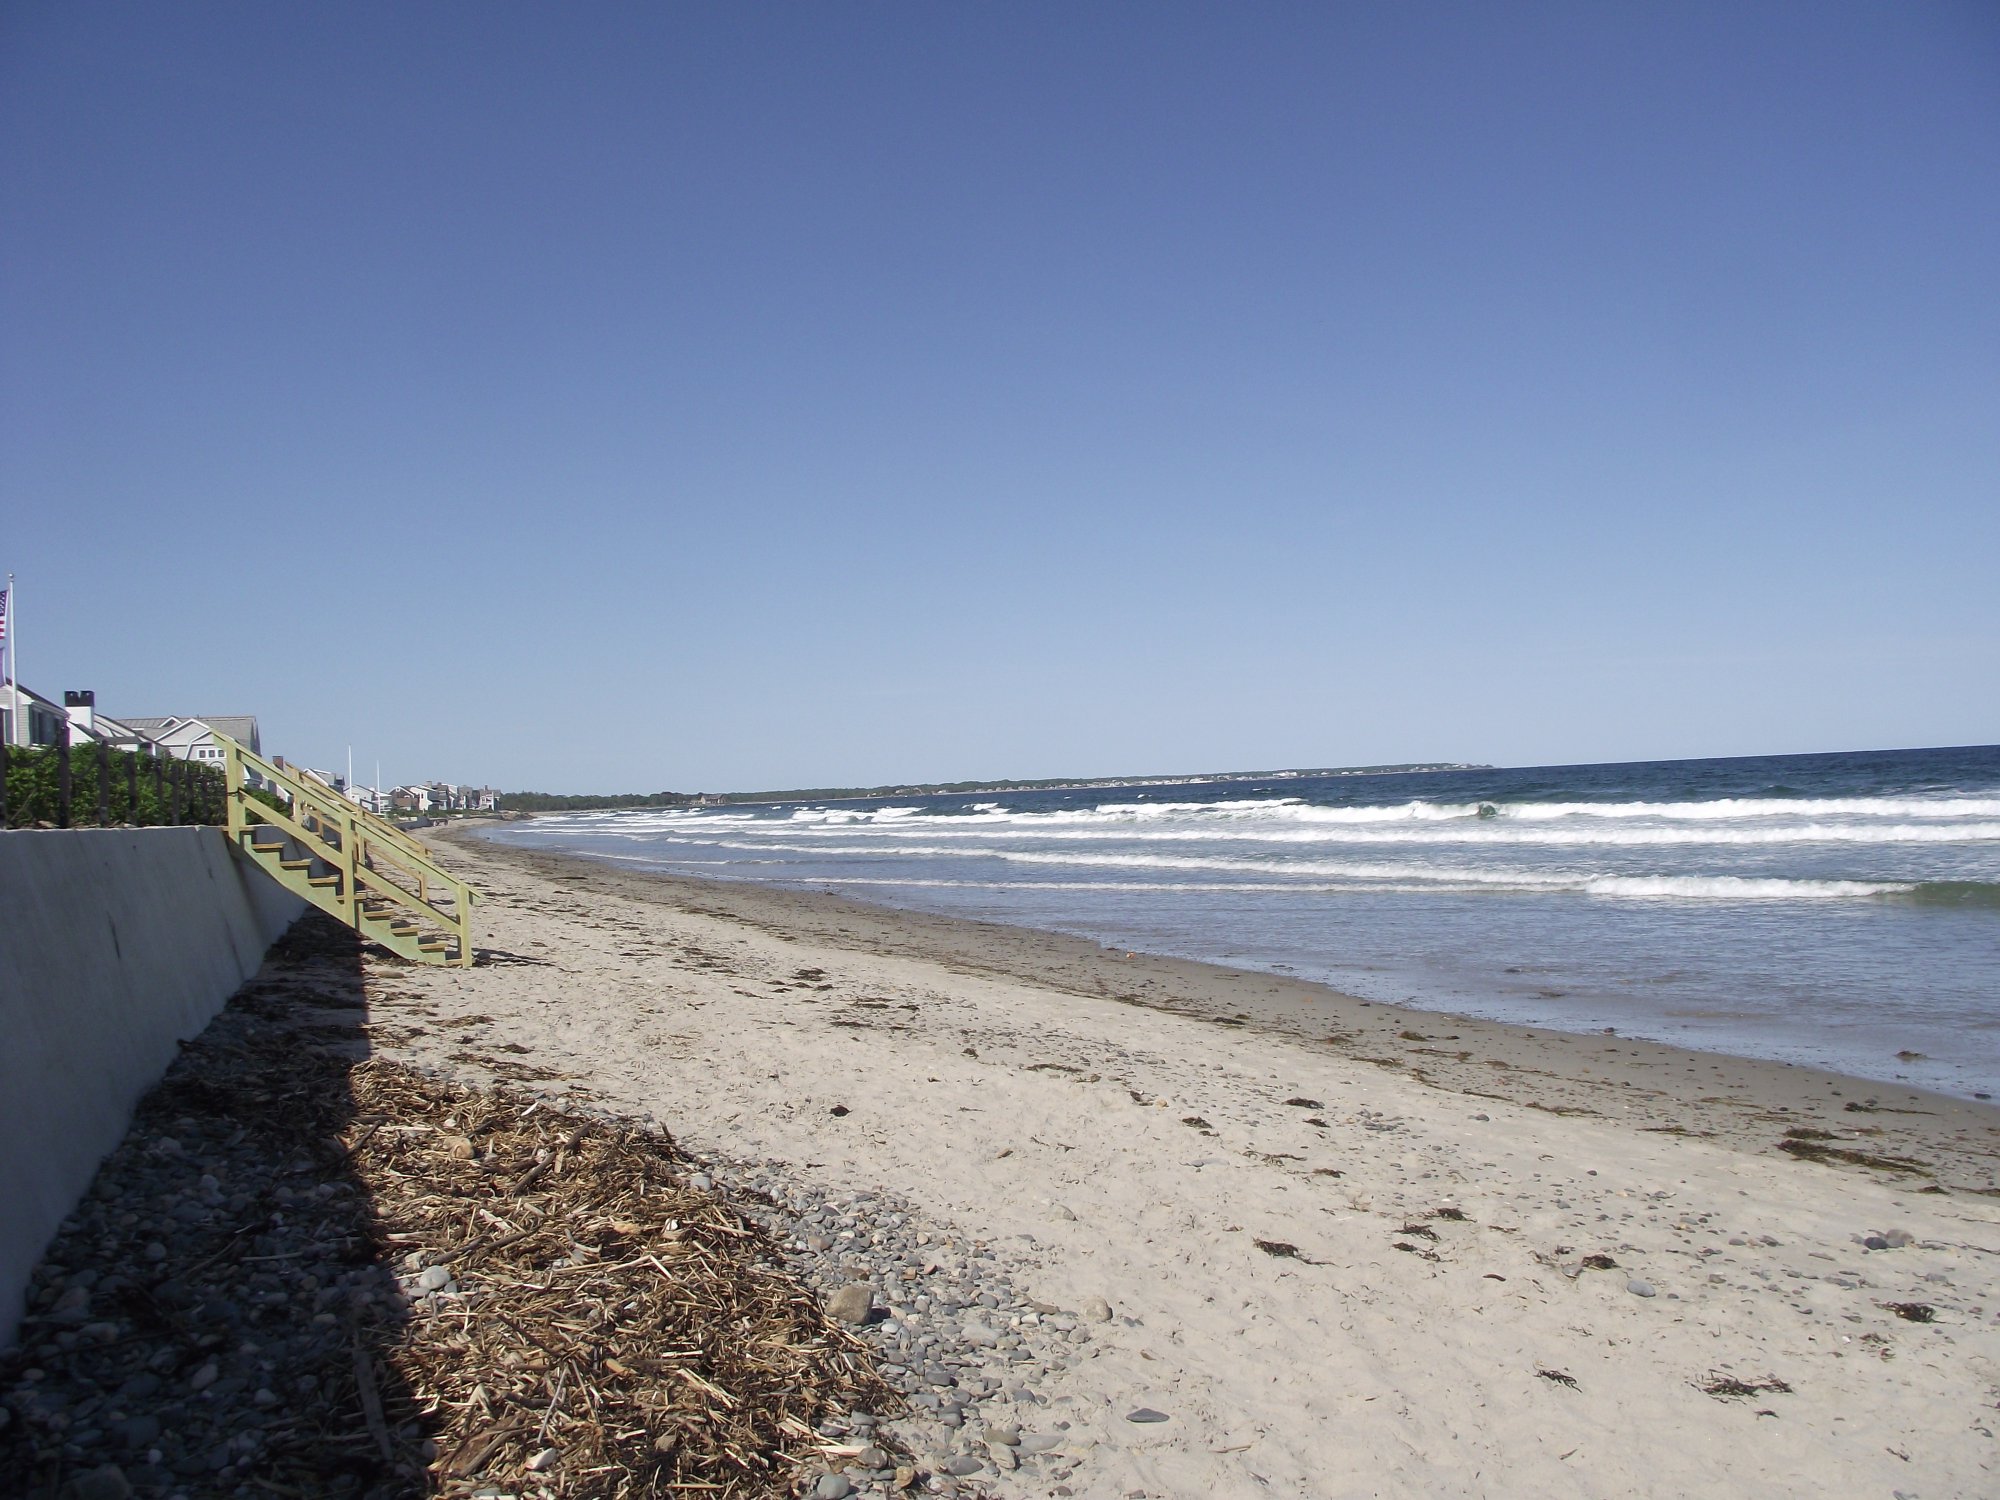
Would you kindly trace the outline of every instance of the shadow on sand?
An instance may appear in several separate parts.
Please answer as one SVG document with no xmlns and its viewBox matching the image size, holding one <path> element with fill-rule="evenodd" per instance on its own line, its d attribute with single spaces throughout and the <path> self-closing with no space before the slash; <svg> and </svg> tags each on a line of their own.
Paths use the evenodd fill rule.
<svg viewBox="0 0 2000 1500">
<path fill-rule="evenodd" d="M 386 1243 L 351 1163 L 350 1148 L 386 1122 L 357 1119 L 349 1073 L 367 1054 L 361 941 L 350 930 L 316 912 L 303 917 L 273 948 L 264 965 L 141 1103 L 127 1138 L 107 1161 L 37 1268 L 18 1347 L 0 1356 L 0 1472 L 9 1491 L 35 1497 L 301 1495 L 373 1500 L 424 1493 L 433 1431 L 387 1357 L 403 1336 L 407 1307 L 396 1283 L 397 1247 Z"/>
</svg>

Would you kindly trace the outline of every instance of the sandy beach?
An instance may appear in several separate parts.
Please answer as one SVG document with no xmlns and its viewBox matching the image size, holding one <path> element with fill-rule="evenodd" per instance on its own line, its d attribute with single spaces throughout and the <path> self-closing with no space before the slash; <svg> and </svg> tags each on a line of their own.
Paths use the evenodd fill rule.
<svg viewBox="0 0 2000 1500">
<path fill-rule="evenodd" d="M 675 880 L 483 842 L 469 827 L 438 841 L 444 859 L 480 887 L 483 966 L 470 971 L 375 967 L 369 984 L 372 1043 L 384 1057 L 527 1086 L 665 1125 L 689 1149 L 827 1194 L 878 1193 L 916 1206 L 939 1234 L 985 1247 L 1041 1307 L 1086 1320 L 1100 1298 L 1112 1315 L 1023 1405 L 1022 1427 L 1061 1423 L 1066 1493 L 1094 1495 L 1989 1495 L 1999 1489 L 1993 1431 L 2000 1394 L 2000 1115 L 1992 1107 L 1803 1069 L 1397 1010 L 1282 978 L 1120 953 L 1059 936 L 871 908 L 828 895 Z M 994 1494 L 1054 1494 L 1050 1473 L 1027 1462 L 982 1479 Z M 906 1329 L 944 1321 L 879 1287 Z"/>
</svg>

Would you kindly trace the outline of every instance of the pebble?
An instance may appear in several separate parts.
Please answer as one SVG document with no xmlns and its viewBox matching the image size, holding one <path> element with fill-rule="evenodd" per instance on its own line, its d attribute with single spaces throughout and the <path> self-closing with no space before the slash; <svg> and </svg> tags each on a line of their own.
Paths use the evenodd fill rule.
<svg viewBox="0 0 2000 1500">
<path fill-rule="evenodd" d="M 142 1116 L 49 1249 L 28 1290 L 25 1346 L 0 1368 L 0 1426 L 7 1450 L 32 1463 L 62 1462 L 80 1500 L 100 1500 L 80 1484 L 104 1472 L 102 1500 L 248 1495 L 247 1476 L 271 1472 L 264 1438 L 313 1413 L 352 1376 L 351 1326 L 430 1318 L 456 1285 L 450 1265 L 425 1264 L 438 1251 L 418 1248 L 378 1266 L 353 1255 L 357 1202 L 342 1180 L 271 1155 L 270 1143 L 225 1113 L 147 1121 Z M 1088 1355 L 1113 1309 L 1101 1296 L 1073 1302 L 1039 1285 L 1041 1246 L 1023 1237 L 985 1243 L 885 1192 L 816 1180 L 793 1168 L 713 1156 L 689 1167 L 774 1240 L 795 1273 L 874 1350 L 879 1369 L 912 1405 L 907 1415 L 847 1414 L 833 1434 L 860 1448 L 839 1474 L 819 1474 L 801 1493 L 876 1497 L 915 1486 L 919 1471 L 906 1454 L 950 1454 L 949 1465 L 925 1465 L 961 1477 L 1008 1465 L 1043 1492 L 1073 1477 L 1084 1439 L 1022 1435 L 1016 1416 L 1047 1409 L 1063 1370 Z M 136 1339 L 130 1322 L 114 1323 L 139 1290 L 184 1332 Z M 152 1151 L 147 1132 L 170 1122 L 182 1152 Z M 95 1320 L 116 1333 L 108 1340 L 81 1337 Z M 241 1257 L 213 1263 L 216 1247 L 239 1244 Z M 105 1456 L 125 1461 L 85 1475 L 79 1468 Z M 88 1381 L 76 1378 L 82 1349 L 92 1349 Z M 521 1492 L 519 1478 L 494 1494 Z"/>
<path fill-rule="evenodd" d="M 130 1133 L 106 1159 L 29 1278 L 20 1348 L 0 1354 L 0 1493 L 40 1493 L 37 1476 L 64 1473 L 63 1500 L 196 1500 L 205 1496 L 247 1497 L 252 1473 L 280 1478 L 318 1460 L 317 1433 L 335 1429 L 330 1400 L 353 1379 L 352 1321 L 369 1337 L 410 1313 L 390 1268 L 368 1262 L 361 1202 L 339 1170 L 293 1154 L 293 1136 L 252 1127 L 231 1103 L 238 1085 L 237 1040 L 269 1046 L 265 1021 L 231 1006 L 175 1063 L 168 1082 L 199 1076 L 208 1092 L 162 1106 L 159 1093 L 141 1105 Z M 166 1126 L 181 1149 L 158 1150 Z M 280 1466 L 270 1452 L 281 1441 L 291 1451 Z M 150 1310 L 140 1323 L 128 1309 Z"/>
<path fill-rule="evenodd" d="M 121 1468 L 115 1464 L 107 1464 L 78 1475 L 70 1484 L 69 1491 L 75 1500 L 126 1500 L 133 1493 L 131 1484 Z"/>
<path fill-rule="evenodd" d="M 873 1306 L 872 1289 L 865 1283 L 851 1282 L 837 1289 L 827 1301 L 828 1314 L 840 1321 L 851 1324 L 865 1323 Z"/>
<path fill-rule="evenodd" d="M 1632 1295 L 1643 1298 L 1650 1298 L 1656 1296 L 1656 1290 L 1649 1282 L 1634 1278 L 1627 1281 L 1626 1290 Z"/>
<path fill-rule="evenodd" d="M 844 1477 L 837 1474 L 826 1474 L 820 1478 L 813 1492 L 815 1500 L 843 1500 L 852 1494 L 852 1484 Z"/>
<path fill-rule="evenodd" d="M 1161 1423 L 1170 1420 L 1166 1414 L 1148 1407 L 1141 1407 L 1127 1413 L 1126 1421 L 1139 1424 Z"/>
<path fill-rule="evenodd" d="M 881 1190 L 842 1191 L 763 1161 L 740 1161 L 713 1154 L 698 1164 L 747 1217 L 762 1224 L 785 1251 L 788 1268 L 816 1288 L 832 1315 L 839 1296 L 850 1288 L 851 1327 L 875 1347 L 879 1370 L 910 1404 L 904 1417 L 839 1429 L 872 1448 L 848 1461 L 839 1475 L 860 1495 L 874 1496 L 915 1483 L 873 1439 L 892 1438 L 911 1453 L 950 1455 L 928 1467 L 954 1478 L 1005 1468 L 1011 1456 L 1020 1472 L 1068 1480 L 1078 1459 L 1048 1457 L 1064 1437 L 1023 1438 L 1015 1415 L 1049 1404 L 1049 1383 L 1091 1346 L 1091 1324 L 1112 1321 L 1112 1309 L 1101 1297 L 1070 1304 L 1027 1294 L 1039 1249 L 1030 1238 L 984 1244 Z"/>
</svg>

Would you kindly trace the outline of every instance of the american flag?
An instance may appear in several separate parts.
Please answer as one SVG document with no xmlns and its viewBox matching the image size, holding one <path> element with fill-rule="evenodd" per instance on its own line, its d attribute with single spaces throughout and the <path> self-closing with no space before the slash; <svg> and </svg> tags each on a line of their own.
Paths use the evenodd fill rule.
<svg viewBox="0 0 2000 1500">
<path fill-rule="evenodd" d="M 4 641 L 6 636 L 6 627 L 8 608 L 8 590 L 0 588 L 0 641 Z"/>
</svg>

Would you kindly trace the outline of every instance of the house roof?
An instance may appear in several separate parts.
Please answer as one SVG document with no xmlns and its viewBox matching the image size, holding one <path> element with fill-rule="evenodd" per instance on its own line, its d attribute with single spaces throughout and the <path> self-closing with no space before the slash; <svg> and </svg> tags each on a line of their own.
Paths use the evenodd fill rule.
<svg viewBox="0 0 2000 1500">
<path fill-rule="evenodd" d="M 150 738 L 170 732 L 174 728 L 191 723 L 199 723 L 210 729 L 254 748 L 259 743 L 255 715 L 203 715 L 122 717 L 122 722 Z"/>
<path fill-rule="evenodd" d="M 5 689 L 18 695 L 19 699 L 27 700 L 53 710 L 60 714 L 67 713 L 64 708 L 50 699 L 19 683 L 8 683 Z"/>
<path fill-rule="evenodd" d="M 196 715 L 200 720 L 214 730 L 248 746 L 255 746 L 258 739 L 255 715 Z"/>
<path fill-rule="evenodd" d="M 136 723 L 98 712 L 93 718 L 93 732 L 100 738 L 106 739 L 129 738 L 151 740 L 151 733 L 138 727 Z"/>
</svg>

